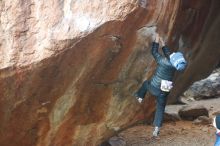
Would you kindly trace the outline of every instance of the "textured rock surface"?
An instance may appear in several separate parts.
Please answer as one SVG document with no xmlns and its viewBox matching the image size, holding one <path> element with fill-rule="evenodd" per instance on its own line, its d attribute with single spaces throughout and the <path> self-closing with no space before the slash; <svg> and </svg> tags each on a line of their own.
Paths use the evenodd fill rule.
<svg viewBox="0 0 220 146">
<path fill-rule="evenodd" d="M 177 74 L 176 79 L 177 84 L 170 97 L 171 101 L 175 101 L 176 97 L 180 94 L 194 81 L 208 75 L 219 62 L 220 51 L 219 46 L 220 0 L 178 0 L 174 1 L 170 0 L 142 0 L 140 8 L 140 1 L 134 0 L 109 1 L 89 0 L 56 0 L 48 1 L 26 0 L 0 0 L 0 7 L 1 22 L 0 29 L 0 137 L 0 145 L 9 146 L 64 146 L 97 145 L 112 135 L 143 117 L 144 110 L 145 117 L 149 117 L 154 110 L 154 104 L 153 97 L 149 96 L 145 102 L 143 109 L 139 106 L 131 96 L 144 79 L 151 75 L 155 67 L 149 46 L 151 40 L 149 36 L 153 33 L 156 25 L 158 31 L 166 38 L 171 48 L 185 52 L 189 65 L 186 71 L 181 75 Z M 147 42 L 147 48 L 143 48 L 144 42 Z"/>
<path fill-rule="evenodd" d="M 193 84 L 185 93 L 184 91 L 184 96 L 189 97 L 195 98 L 196 99 L 200 99 L 215 98 L 220 97 L 220 69 L 216 69 L 210 76 L 205 79 L 198 81 L 194 83 Z"/>
<path fill-rule="evenodd" d="M 196 119 L 197 118 L 201 116 L 207 116 L 208 118 L 209 114 L 208 108 L 207 110 L 204 106 L 198 105 L 191 106 L 193 105 L 189 106 L 186 106 L 179 110 L 179 116 L 184 120 L 191 120 L 191 121 Z"/>
<path fill-rule="evenodd" d="M 212 124 L 213 120 L 213 119 L 206 116 L 201 116 L 199 117 L 193 121 L 193 124 L 201 124 L 205 125 Z"/>
<path fill-rule="evenodd" d="M 165 113 L 164 116 L 164 122 L 167 122 L 172 121 L 172 122 L 181 120 L 181 119 L 178 114 L 169 113 Z"/>
</svg>

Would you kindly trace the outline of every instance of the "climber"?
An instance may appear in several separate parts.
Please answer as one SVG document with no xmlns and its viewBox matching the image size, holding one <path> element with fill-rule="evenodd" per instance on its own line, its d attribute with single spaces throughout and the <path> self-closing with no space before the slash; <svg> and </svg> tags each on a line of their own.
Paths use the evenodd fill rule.
<svg viewBox="0 0 220 146">
<path fill-rule="evenodd" d="M 216 141 L 214 146 L 220 146 L 220 114 L 218 115 L 215 117 L 214 117 L 213 121 L 213 125 L 216 129 Z"/>
<path fill-rule="evenodd" d="M 169 93 L 173 86 L 172 85 L 172 81 L 175 71 L 175 70 L 182 71 L 186 68 L 186 61 L 183 56 L 183 54 L 179 52 L 173 53 L 171 54 L 170 50 L 169 49 L 165 44 L 163 40 L 159 35 L 160 34 L 156 34 L 155 40 L 152 44 L 152 47 L 151 52 L 153 56 L 157 63 L 157 67 L 155 72 L 152 78 L 149 80 L 144 81 L 140 89 L 134 94 L 137 100 L 141 103 L 144 98 L 147 91 L 149 91 L 152 95 L 156 96 L 157 105 L 156 106 L 156 111 L 153 124 L 154 124 L 154 126 L 153 137 L 157 137 L 159 135 L 159 131 L 163 121 L 163 116 L 165 109 L 167 97 Z M 162 49 L 164 56 L 161 55 L 158 51 L 159 45 L 159 41 L 160 41 L 162 45 Z"/>
</svg>

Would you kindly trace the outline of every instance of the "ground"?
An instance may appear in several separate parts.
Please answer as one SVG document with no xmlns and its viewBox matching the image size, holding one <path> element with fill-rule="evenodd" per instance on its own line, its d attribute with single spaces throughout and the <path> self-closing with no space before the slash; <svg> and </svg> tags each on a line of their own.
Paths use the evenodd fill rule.
<svg viewBox="0 0 220 146">
<path fill-rule="evenodd" d="M 195 125 L 191 123 L 193 122 L 187 121 L 181 121 L 177 122 L 173 122 L 165 123 L 162 129 L 161 128 L 160 139 L 158 140 L 149 140 L 152 134 L 152 126 L 148 126 L 142 125 L 133 127 L 119 134 L 120 138 L 122 136 L 126 143 L 126 146 L 213 146 L 215 141 L 215 129 L 210 125 Z"/>
<path fill-rule="evenodd" d="M 128 129 L 118 134 L 119 135 L 117 136 L 122 138 L 124 142 L 123 143 L 125 144 L 115 144 L 115 146 L 170 146 L 213 146 L 215 141 L 215 130 L 212 124 L 206 125 L 196 125 L 191 121 L 178 121 L 174 122 L 168 122 L 164 123 L 163 127 L 162 127 L 159 140 L 148 140 L 151 138 L 152 134 L 153 127 L 151 125 L 147 125 L 141 124 Z M 209 115 L 211 118 L 215 115 L 213 114 L 220 111 L 219 106 L 220 108 L 220 98 L 216 98 L 214 99 L 205 100 L 197 101 L 191 101 L 187 103 L 190 104 L 196 104 L 205 106 L 209 111 Z M 183 105 L 174 105 L 170 106 L 167 106 L 166 110 L 172 112 L 176 112 Z"/>
</svg>

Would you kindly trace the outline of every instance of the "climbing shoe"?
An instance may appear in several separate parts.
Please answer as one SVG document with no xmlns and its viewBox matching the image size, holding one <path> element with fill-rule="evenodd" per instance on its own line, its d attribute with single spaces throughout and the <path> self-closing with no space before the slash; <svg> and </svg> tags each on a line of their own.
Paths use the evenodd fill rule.
<svg viewBox="0 0 220 146">
<path fill-rule="evenodd" d="M 160 128 L 159 127 L 155 127 L 153 133 L 153 137 L 158 137 L 159 136 Z"/>
<path fill-rule="evenodd" d="M 141 102 L 142 104 L 143 99 L 139 97 L 136 97 L 136 98 L 140 104 Z"/>
<path fill-rule="evenodd" d="M 136 99 L 139 103 L 142 103 L 143 99 L 144 98 L 139 97 L 137 93 L 134 94 L 134 95 Z"/>
</svg>

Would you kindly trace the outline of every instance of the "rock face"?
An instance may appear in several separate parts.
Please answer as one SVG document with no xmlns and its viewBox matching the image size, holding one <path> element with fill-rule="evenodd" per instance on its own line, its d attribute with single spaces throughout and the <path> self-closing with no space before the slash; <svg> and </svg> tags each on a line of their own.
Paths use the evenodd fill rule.
<svg viewBox="0 0 220 146">
<path fill-rule="evenodd" d="M 220 97 L 220 69 L 216 69 L 210 76 L 205 79 L 196 82 L 183 94 L 187 97 L 192 97 L 196 99 L 200 99 L 215 98 Z"/>
<path fill-rule="evenodd" d="M 153 97 L 147 96 L 149 102 L 145 102 L 143 110 L 137 102 L 133 99 L 132 94 L 144 79 L 151 76 L 156 66 L 150 53 L 151 35 L 157 30 L 167 41 L 172 50 L 179 50 L 184 52 L 189 63 L 187 69 L 184 73 L 176 75 L 175 83 L 177 83 L 170 96 L 170 101 L 174 102 L 177 96 L 181 94 L 193 81 L 198 80 L 208 75 L 219 62 L 220 51 L 218 48 L 220 44 L 219 40 L 220 36 L 219 28 L 220 22 L 220 0 L 175 0 L 166 0 L 162 1 L 156 0 L 123 0 L 119 1 L 97 0 L 56 0 L 48 1 L 26 0 L 0 0 L 1 16 L 0 33 L 0 131 L 0 145 L 9 146 L 81 146 L 96 146 L 117 132 L 140 119 L 144 114 L 147 119 L 154 110 L 154 104 Z M 146 42 L 146 48 L 142 47 Z"/>
<path fill-rule="evenodd" d="M 183 108 L 179 110 L 179 116 L 184 120 L 190 120 L 190 121 L 194 120 L 199 117 L 202 116 L 207 116 L 207 117 L 209 116 L 209 112 L 208 111 L 204 106 L 196 105 L 197 106 L 193 105 L 195 106 L 189 106 L 183 107 Z"/>
</svg>

